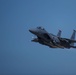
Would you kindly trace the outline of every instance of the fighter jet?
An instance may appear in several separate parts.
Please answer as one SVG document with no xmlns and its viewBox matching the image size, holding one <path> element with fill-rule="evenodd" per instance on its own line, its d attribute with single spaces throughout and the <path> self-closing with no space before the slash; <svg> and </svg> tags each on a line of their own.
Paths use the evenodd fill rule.
<svg viewBox="0 0 76 75">
<path fill-rule="evenodd" d="M 76 48 L 76 46 L 74 46 L 74 43 L 76 43 L 75 36 L 76 31 L 74 30 L 72 35 L 71 38 L 72 39 L 62 38 L 61 36 L 61 32 L 62 32 L 60 29 L 57 35 L 51 34 L 53 33 L 48 33 L 45 29 L 41 27 L 36 27 L 38 28 L 30 29 L 29 30 L 30 32 L 36 36 L 36 38 L 34 38 L 30 41 L 35 42 L 37 42 L 43 45 L 49 46 L 51 48 L 62 48 L 62 49 L 66 48 L 70 49 L 71 48 Z"/>
</svg>

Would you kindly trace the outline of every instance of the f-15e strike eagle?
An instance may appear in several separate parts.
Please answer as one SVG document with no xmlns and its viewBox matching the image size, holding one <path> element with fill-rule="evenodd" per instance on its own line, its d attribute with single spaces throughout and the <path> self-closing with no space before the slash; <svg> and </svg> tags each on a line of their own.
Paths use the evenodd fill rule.
<svg viewBox="0 0 76 75">
<path fill-rule="evenodd" d="M 40 44 L 48 46 L 51 48 L 62 48 L 62 49 L 66 48 L 70 49 L 71 48 L 76 48 L 76 46 L 74 46 L 74 43 L 76 43 L 75 36 L 76 30 L 74 30 L 72 35 L 70 39 L 66 38 L 62 38 L 61 35 L 61 31 L 60 29 L 57 35 L 51 34 L 53 33 L 48 33 L 45 29 L 41 27 L 38 27 L 34 29 L 29 29 L 29 31 L 33 34 L 37 36 L 36 38 L 32 38 L 34 39 L 30 41 L 41 43 Z"/>
</svg>

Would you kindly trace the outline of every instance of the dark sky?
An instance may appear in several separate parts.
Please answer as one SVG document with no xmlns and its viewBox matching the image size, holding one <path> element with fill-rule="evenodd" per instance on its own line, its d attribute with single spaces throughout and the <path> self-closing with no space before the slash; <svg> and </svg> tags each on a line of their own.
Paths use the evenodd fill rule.
<svg viewBox="0 0 76 75">
<path fill-rule="evenodd" d="M 31 42 L 32 37 L 33 35 L 28 31 L 30 28 L 34 28 L 38 26 L 42 26 L 43 27 L 49 32 L 54 33 L 52 34 L 57 34 L 58 30 L 61 29 L 62 31 L 62 37 L 70 38 L 72 34 L 74 28 L 75 30 L 76 28 L 76 0 L 0 0 L 0 75 L 45 75 L 68 75 L 66 74 L 72 75 L 76 75 L 76 49 L 58 49 L 60 48 L 54 49 L 50 48 L 46 46 L 40 45 L 41 44 Z"/>
</svg>

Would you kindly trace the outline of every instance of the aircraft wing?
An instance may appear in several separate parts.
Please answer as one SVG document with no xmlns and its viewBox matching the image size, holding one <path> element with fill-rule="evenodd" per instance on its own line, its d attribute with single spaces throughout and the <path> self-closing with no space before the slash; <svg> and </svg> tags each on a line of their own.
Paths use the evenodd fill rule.
<svg viewBox="0 0 76 75">
<path fill-rule="evenodd" d="M 76 43 L 76 40 L 69 39 L 65 38 L 60 38 L 60 40 L 65 41 L 69 41 L 71 43 Z"/>
</svg>

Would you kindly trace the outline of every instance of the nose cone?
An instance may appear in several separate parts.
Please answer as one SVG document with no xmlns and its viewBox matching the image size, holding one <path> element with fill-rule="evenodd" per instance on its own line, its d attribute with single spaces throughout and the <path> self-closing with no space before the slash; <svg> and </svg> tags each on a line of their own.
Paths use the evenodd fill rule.
<svg viewBox="0 0 76 75">
<path fill-rule="evenodd" d="M 33 29 L 29 29 L 30 32 L 34 34 L 36 34 L 36 31 Z"/>
<path fill-rule="evenodd" d="M 29 32 L 32 32 L 31 28 L 30 30 L 29 28 Z"/>
<path fill-rule="evenodd" d="M 31 29 L 28 30 L 32 33 L 35 32 Z"/>
</svg>

